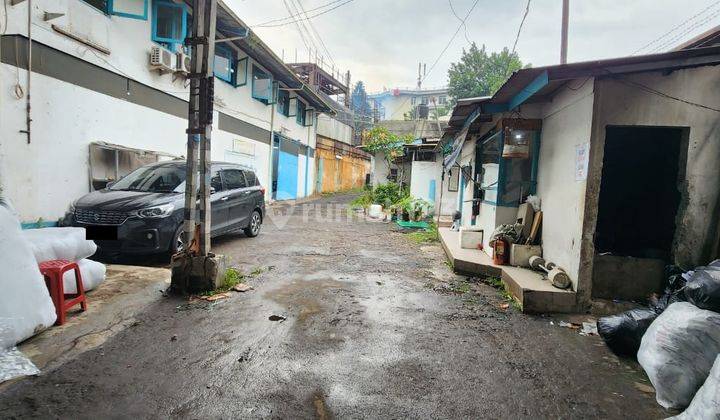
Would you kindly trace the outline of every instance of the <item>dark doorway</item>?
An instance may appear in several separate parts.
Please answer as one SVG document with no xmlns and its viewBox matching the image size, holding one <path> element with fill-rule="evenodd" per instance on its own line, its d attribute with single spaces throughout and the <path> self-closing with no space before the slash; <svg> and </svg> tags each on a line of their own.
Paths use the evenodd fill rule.
<svg viewBox="0 0 720 420">
<path fill-rule="evenodd" d="M 684 129 L 659 127 L 607 127 L 595 241 L 596 252 L 630 257 L 669 259 L 675 230 L 675 220 L 681 196 L 678 185 Z"/>
</svg>

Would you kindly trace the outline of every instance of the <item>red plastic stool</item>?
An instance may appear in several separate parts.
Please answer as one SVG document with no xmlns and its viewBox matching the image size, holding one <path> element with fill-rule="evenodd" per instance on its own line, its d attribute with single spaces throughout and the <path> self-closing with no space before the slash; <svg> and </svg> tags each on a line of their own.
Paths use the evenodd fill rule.
<svg viewBox="0 0 720 420">
<path fill-rule="evenodd" d="M 56 310 L 57 318 L 56 325 L 61 325 L 65 323 L 67 310 L 80 303 L 82 311 L 87 311 L 87 305 L 80 271 L 78 266 L 75 262 L 64 260 L 52 260 L 40 263 L 39 266 L 40 270 L 44 277 Z M 64 287 L 63 274 L 71 270 L 74 270 L 76 282 L 77 293 L 66 298 Z"/>
</svg>

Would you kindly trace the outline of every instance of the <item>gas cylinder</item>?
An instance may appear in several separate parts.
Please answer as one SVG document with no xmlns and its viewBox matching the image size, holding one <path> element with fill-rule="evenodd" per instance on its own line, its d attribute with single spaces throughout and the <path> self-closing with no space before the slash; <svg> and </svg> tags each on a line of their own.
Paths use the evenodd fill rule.
<svg viewBox="0 0 720 420">
<path fill-rule="evenodd" d="M 507 241 L 503 238 L 498 238 L 494 240 L 493 251 L 493 261 L 495 265 L 506 265 L 508 260 L 509 254 L 509 245 Z"/>
</svg>

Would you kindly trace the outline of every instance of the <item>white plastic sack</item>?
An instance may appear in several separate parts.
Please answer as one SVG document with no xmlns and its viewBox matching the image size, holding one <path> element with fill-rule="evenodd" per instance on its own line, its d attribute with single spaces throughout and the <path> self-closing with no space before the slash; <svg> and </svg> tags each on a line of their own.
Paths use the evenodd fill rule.
<svg viewBox="0 0 720 420">
<path fill-rule="evenodd" d="M 652 323 L 643 337 L 638 355 L 638 360 L 655 388 L 657 402 L 665 408 L 681 409 L 688 406 L 696 392 L 702 385 L 707 377 L 720 351 L 720 314 L 710 311 L 700 309 L 687 302 L 678 302 L 672 304 Z"/>
<path fill-rule="evenodd" d="M 712 420 L 720 419 L 720 354 L 716 359 L 709 375 L 702 386 L 698 391 L 687 409 L 681 414 L 671 418 L 681 420 L 698 420 L 703 419 Z"/>
<path fill-rule="evenodd" d="M 86 240 L 85 228 L 71 227 L 62 227 L 60 228 L 50 228 L 32 229 L 24 230 L 23 234 L 31 244 L 33 252 L 38 263 L 46 261 L 60 259 L 72 261 L 80 260 L 95 254 L 97 247 L 93 241 Z"/>
<path fill-rule="evenodd" d="M 0 383 L 12 379 L 23 376 L 36 375 L 40 373 L 39 369 L 21 352 L 16 348 L 15 347 L 8 349 L 0 349 Z"/>
<path fill-rule="evenodd" d="M 92 260 L 84 259 L 77 262 L 81 275 L 84 291 L 89 291 L 95 288 L 105 280 L 106 270 L 106 266 L 103 264 Z M 72 294 L 77 293 L 77 290 L 74 271 L 69 271 L 63 274 L 64 290 L 66 294 Z"/>
<path fill-rule="evenodd" d="M 0 268 L 0 290 L 0 345 L 5 348 L 13 346 L 17 343 L 24 340 L 53 325 L 56 319 L 55 309 L 33 253 L 30 245 L 23 235 L 18 221 L 6 207 L 0 205 Z"/>
</svg>

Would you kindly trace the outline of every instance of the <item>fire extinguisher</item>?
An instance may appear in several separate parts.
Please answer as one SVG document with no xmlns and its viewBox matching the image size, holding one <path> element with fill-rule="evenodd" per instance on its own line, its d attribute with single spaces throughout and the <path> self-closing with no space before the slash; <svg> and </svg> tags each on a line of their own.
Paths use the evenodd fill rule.
<svg viewBox="0 0 720 420">
<path fill-rule="evenodd" d="M 503 238 L 498 238 L 494 240 L 493 251 L 493 261 L 495 265 L 506 265 L 508 260 L 509 246 L 507 240 Z"/>
</svg>

